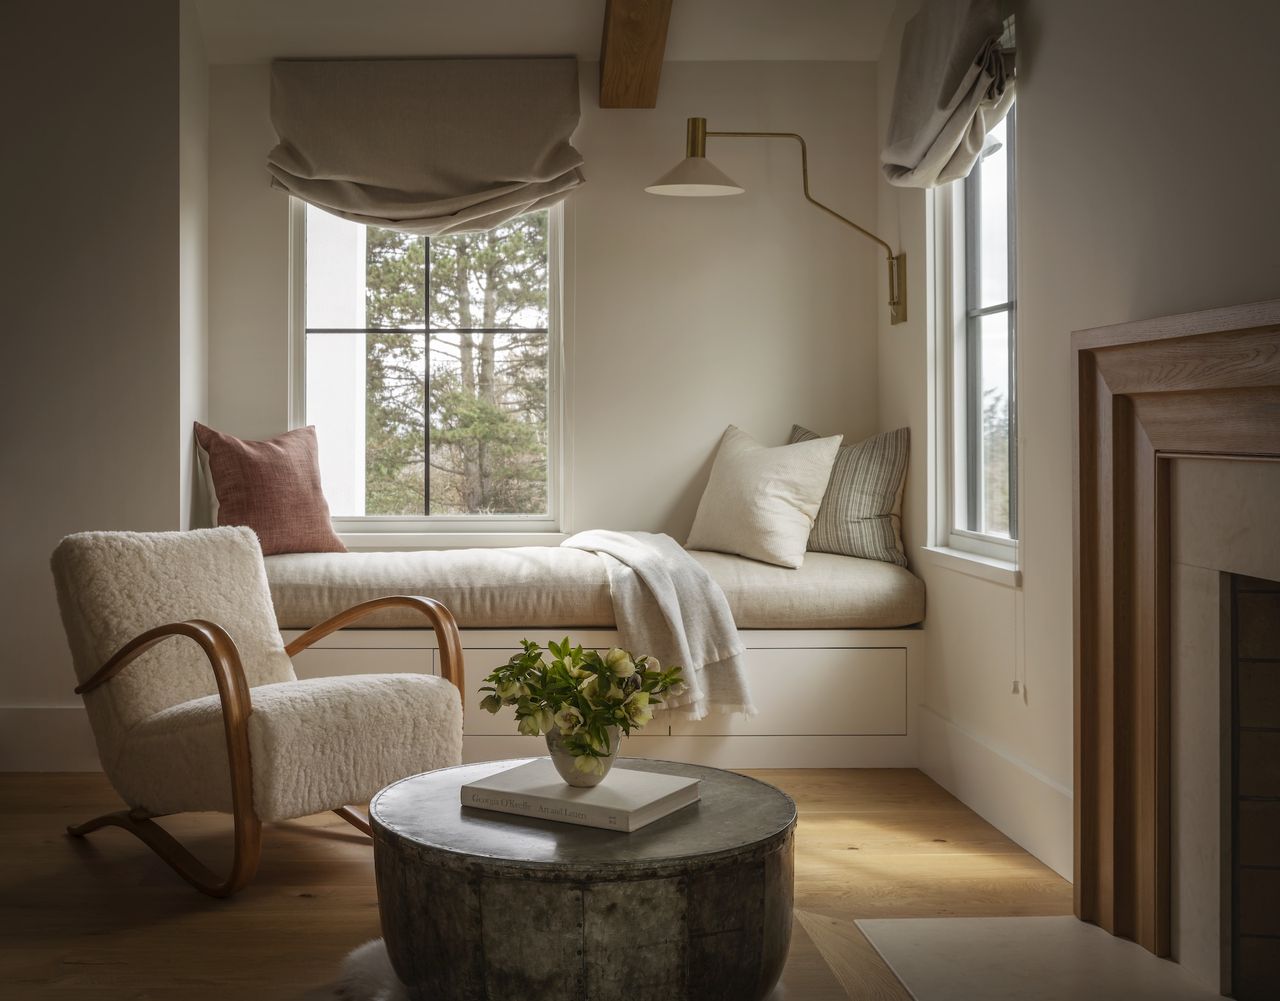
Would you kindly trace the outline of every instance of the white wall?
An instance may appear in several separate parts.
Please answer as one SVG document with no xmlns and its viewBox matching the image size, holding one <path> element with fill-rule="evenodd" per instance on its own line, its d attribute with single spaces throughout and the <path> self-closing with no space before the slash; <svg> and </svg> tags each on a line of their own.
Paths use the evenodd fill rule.
<svg viewBox="0 0 1280 1001">
<path fill-rule="evenodd" d="M 264 159 L 276 140 L 268 115 L 268 66 L 262 64 L 250 66 L 210 66 L 209 241 L 209 416 L 211 425 L 242 437 L 265 438 L 280 432 L 288 425 L 289 226 L 287 197 L 270 187 Z"/>
<path fill-rule="evenodd" d="M 198 18 L 192 0 L 182 0 L 180 9 L 179 96 L 179 262 L 180 412 L 177 431 L 180 462 L 180 527 L 208 524 L 206 493 L 198 488 L 192 422 L 208 420 L 207 378 L 208 358 L 208 278 L 207 257 L 208 235 L 208 67 Z"/>
<path fill-rule="evenodd" d="M 568 211 L 568 354 L 573 528 L 608 526 L 687 533 L 718 437 L 731 421 L 767 441 L 782 442 L 794 421 L 860 438 L 877 430 L 874 306 L 881 296 L 879 260 L 873 245 L 802 201 L 797 147 L 784 141 L 711 141 L 710 156 L 749 191 L 732 199 L 662 199 L 642 189 L 682 157 L 686 116 L 705 115 L 712 129 L 798 131 L 809 139 L 813 192 L 856 221 L 875 214 L 875 70 L 869 63 L 763 63 L 671 63 L 666 66 L 657 110 L 601 111 L 596 101 L 597 66 L 582 64 L 582 121 L 574 140 L 586 158 L 587 184 L 573 196 Z M 215 426 L 241 436 L 268 436 L 285 428 L 288 415 L 288 199 L 269 187 L 263 159 L 275 140 L 267 115 L 268 81 L 266 66 L 214 66 L 211 72 L 210 417 Z"/>
<path fill-rule="evenodd" d="M 1280 294 L 1275 238 L 1280 222 L 1274 167 L 1280 148 L 1274 124 L 1280 68 L 1272 50 L 1280 27 L 1280 7 L 1265 0 L 1247 0 L 1218 11 L 1188 0 L 1078 0 L 1069 4 L 1024 0 L 1015 6 L 1018 25 L 1019 272 L 1022 589 L 1014 592 L 917 559 L 929 588 L 929 662 L 925 701 L 934 731 L 927 735 L 925 769 L 1059 871 L 1070 872 L 1071 857 L 1072 712 L 1071 421 L 1069 334 L 1073 329 L 1274 297 Z M 926 318 L 917 307 L 909 326 L 890 328 L 882 311 L 879 349 L 881 424 L 909 423 L 919 443 L 928 425 Z M 912 261 L 913 306 L 922 304 L 925 252 L 925 197 L 880 187 L 880 221 L 890 233 L 897 224 Z M 906 508 L 912 543 L 923 541 L 926 524 L 926 459 L 916 448 Z M 882 128 L 906 10 L 897 14 L 880 67 Z M 1015 669 L 1025 674 L 1025 695 L 1010 693 Z"/>
<path fill-rule="evenodd" d="M 50 746 L 68 747 L 73 764 L 93 765 L 73 756 L 84 748 L 82 713 L 61 708 L 79 704 L 48 570 L 48 556 L 62 535 L 88 529 L 177 529 L 182 518 L 182 459 L 175 436 L 184 407 L 180 375 L 179 8 L 166 0 L 107 5 L 86 0 L 51 0 L 6 8 L 8 47 L 0 66 L 6 151 L 0 162 L 6 201 L 0 280 L 4 281 L 4 391 L 0 396 L 0 521 L 5 527 L 0 631 L 6 646 L 0 672 L 0 763 L 9 768 L 32 767 L 36 733 Z"/>
</svg>

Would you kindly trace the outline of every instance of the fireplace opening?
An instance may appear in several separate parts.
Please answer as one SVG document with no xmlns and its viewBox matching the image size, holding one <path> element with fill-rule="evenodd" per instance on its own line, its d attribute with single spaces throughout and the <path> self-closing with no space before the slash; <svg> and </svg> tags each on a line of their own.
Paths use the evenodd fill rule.
<svg viewBox="0 0 1280 1001">
<path fill-rule="evenodd" d="M 1272 1001 L 1280 996 L 1280 583 L 1229 573 L 1226 587 L 1228 627 L 1228 659 L 1227 740 L 1224 749 L 1229 754 L 1230 772 L 1224 815 L 1228 825 L 1223 842 L 1229 849 L 1224 930 L 1229 949 L 1230 994 L 1241 1001 Z"/>
</svg>

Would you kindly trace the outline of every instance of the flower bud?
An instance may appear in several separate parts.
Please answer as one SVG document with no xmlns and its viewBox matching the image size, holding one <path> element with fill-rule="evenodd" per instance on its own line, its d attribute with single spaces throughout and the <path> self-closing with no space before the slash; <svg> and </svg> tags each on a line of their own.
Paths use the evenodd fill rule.
<svg viewBox="0 0 1280 1001">
<path fill-rule="evenodd" d="M 520 734 L 528 736 L 539 736 L 541 732 L 536 714 L 523 717 L 519 720 L 518 726 L 518 730 Z"/>
<path fill-rule="evenodd" d="M 496 693 L 505 703 L 511 703 L 528 694 L 528 689 L 521 683 L 517 681 L 508 681 L 496 685 Z"/>
<path fill-rule="evenodd" d="M 606 665 L 616 677 L 625 678 L 635 674 L 636 666 L 627 652 L 618 648 L 612 648 L 606 654 L 604 660 Z"/>
</svg>

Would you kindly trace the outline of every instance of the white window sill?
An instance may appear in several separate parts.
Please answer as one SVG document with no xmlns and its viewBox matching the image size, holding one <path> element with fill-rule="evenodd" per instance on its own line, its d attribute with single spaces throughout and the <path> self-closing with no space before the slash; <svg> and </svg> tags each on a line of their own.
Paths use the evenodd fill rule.
<svg viewBox="0 0 1280 1001">
<path fill-rule="evenodd" d="M 502 532 L 371 532 L 337 533 L 348 550 L 359 551 L 404 550 L 433 550 L 467 548 L 493 548 L 531 546 L 557 546 L 569 536 L 559 532 L 530 532 L 524 533 Z"/>
<path fill-rule="evenodd" d="M 922 551 L 929 562 L 937 566 L 971 576 L 1001 586 L 1012 588 L 1021 588 L 1021 571 L 1017 564 L 991 557 L 978 555 L 948 547 L 922 547 Z"/>
</svg>

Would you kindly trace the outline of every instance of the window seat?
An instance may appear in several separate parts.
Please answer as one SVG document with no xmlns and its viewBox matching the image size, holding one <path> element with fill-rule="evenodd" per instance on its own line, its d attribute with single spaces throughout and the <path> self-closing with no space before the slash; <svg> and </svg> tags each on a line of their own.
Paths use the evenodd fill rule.
<svg viewBox="0 0 1280 1001">
<path fill-rule="evenodd" d="M 628 739 L 626 753 L 727 767 L 912 767 L 916 764 L 915 707 L 919 702 L 924 632 L 912 627 L 924 617 L 924 583 L 905 569 L 892 564 L 810 552 L 801 569 L 791 570 L 721 553 L 691 552 L 724 589 L 747 651 L 746 672 L 759 713 L 752 717 L 714 715 L 698 722 L 662 714 L 641 733 Z M 356 602 L 395 593 L 424 594 L 443 600 L 461 624 L 467 679 L 464 689 L 464 760 L 476 761 L 544 754 L 542 739 L 518 736 L 509 713 L 493 716 L 480 708 L 479 680 L 509 659 L 524 638 L 544 640 L 568 634 L 583 645 L 602 649 L 619 644 L 604 565 L 597 556 L 579 549 L 536 547 L 282 555 L 266 557 L 266 571 L 284 641 Z M 420 619 L 391 609 L 352 628 L 330 634 L 294 660 L 295 671 L 303 678 L 359 673 L 436 672 L 439 668 L 436 636 Z"/>
<path fill-rule="evenodd" d="M 422 594 L 439 599 L 449 607 L 463 629 L 542 628 L 615 628 L 606 571 L 599 557 L 581 550 L 553 547 L 510 548 L 403 552 L 308 553 L 271 556 L 264 561 L 280 628 L 305 629 L 359 601 L 391 594 Z M 821 553 L 808 553 L 800 570 L 790 570 L 723 553 L 691 552 L 723 588 L 739 629 L 893 629 L 914 625 L 924 618 L 924 583 L 907 570 L 888 563 Z M 389 610 L 362 622 L 365 627 L 388 629 L 421 628 L 422 620 L 404 610 Z"/>
</svg>

